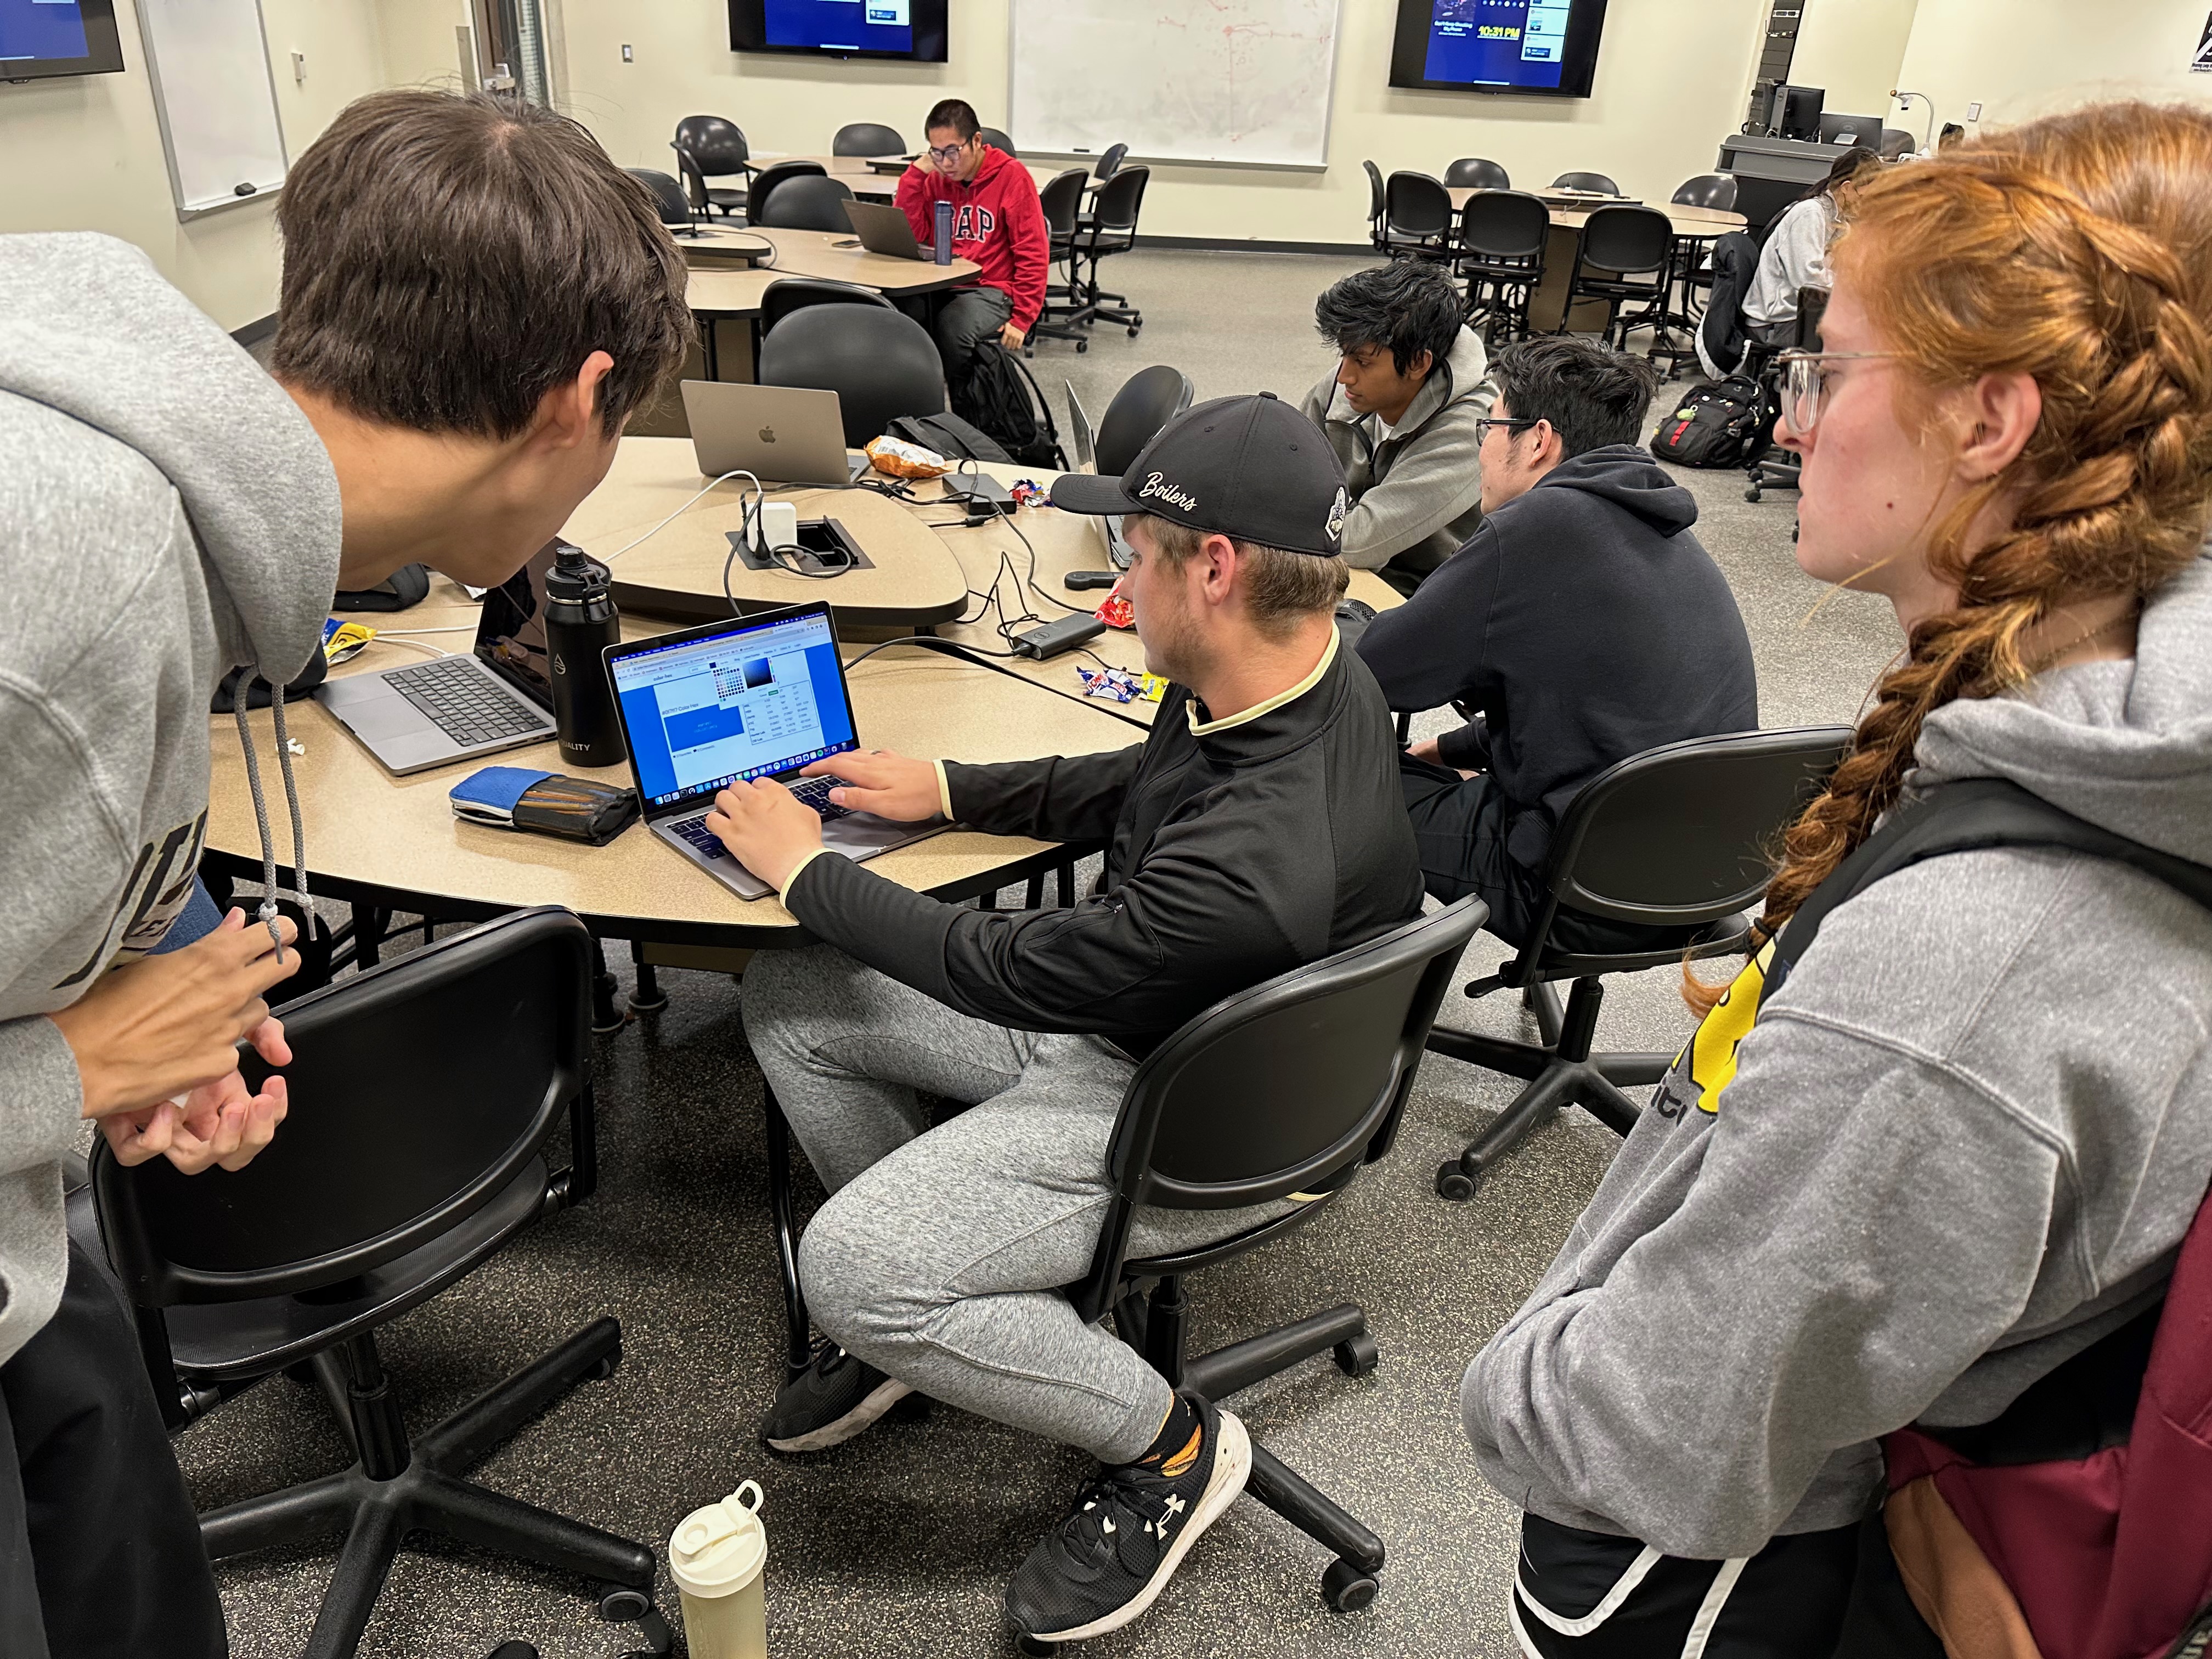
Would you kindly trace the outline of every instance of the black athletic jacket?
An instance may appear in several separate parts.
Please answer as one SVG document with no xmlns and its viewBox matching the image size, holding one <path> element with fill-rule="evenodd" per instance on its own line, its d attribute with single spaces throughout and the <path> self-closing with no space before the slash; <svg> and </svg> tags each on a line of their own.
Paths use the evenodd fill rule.
<svg viewBox="0 0 2212 1659">
<path fill-rule="evenodd" d="M 805 927 L 850 955 L 963 1012 L 1015 1029 L 1101 1034 L 1139 1059 L 1190 1017 L 1232 993 L 1378 935 L 1419 913 L 1423 882 L 1397 782 L 1394 733 L 1380 690 L 1358 657 L 1333 645 L 1305 688 L 1254 715 L 1194 730 L 1194 700 L 1183 686 L 1170 688 L 1145 742 L 1117 752 L 992 765 L 947 764 L 946 775 L 957 818 L 978 830 L 1052 840 L 1105 840 L 1108 848 L 1100 892 L 1068 909 L 1003 913 L 956 907 L 916 893 L 839 856 L 816 857 L 791 884 L 785 902 Z"/>
</svg>

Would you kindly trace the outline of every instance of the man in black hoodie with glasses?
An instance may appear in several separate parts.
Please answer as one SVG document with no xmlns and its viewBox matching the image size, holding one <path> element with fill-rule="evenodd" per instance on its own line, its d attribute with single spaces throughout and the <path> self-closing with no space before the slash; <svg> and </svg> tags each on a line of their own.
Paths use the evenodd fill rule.
<svg viewBox="0 0 2212 1659">
<path fill-rule="evenodd" d="M 1540 917 L 1552 835 L 1577 791 L 1613 763 L 1662 744 L 1757 727 L 1755 677 L 1747 633 L 1723 576 L 1692 532 L 1697 505 L 1637 441 L 1657 378 L 1650 365 L 1575 336 L 1543 337 L 1506 349 L 1491 365 L 1498 396 L 1481 426 L 1482 526 L 1402 606 L 1376 617 L 1357 647 L 1395 709 L 1420 711 L 1451 702 L 1468 722 L 1402 755 L 1400 775 L 1428 891 L 1444 902 L 1476 891 L 1492 908 L 1491 932 L 1520 945 Z M 1552 937 L 1563 948 L 1592 953 L 1656 948 L 1672 935 L 1562 909 Z"/>
</svg>

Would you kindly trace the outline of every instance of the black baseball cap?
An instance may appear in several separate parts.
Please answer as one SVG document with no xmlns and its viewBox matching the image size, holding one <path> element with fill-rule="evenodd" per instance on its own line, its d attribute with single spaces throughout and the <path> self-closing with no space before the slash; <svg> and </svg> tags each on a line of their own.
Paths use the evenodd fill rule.
<svg viewBox="0 0 2212 1659">
<path fill-rule="evenodd" d="M 1217 398 L 1195 405 L 1163 428 L 1119 478 L 1070 473 L 1055 480 L 1049 495 L 1055 507 L 1092 515 L 1146 514 L 1260 545 L 1323 556 L 1338 555 L 1348 501 L 1341 467 L 1321 430 L 1297 410 L 1268 393 Z"/>
</svg>

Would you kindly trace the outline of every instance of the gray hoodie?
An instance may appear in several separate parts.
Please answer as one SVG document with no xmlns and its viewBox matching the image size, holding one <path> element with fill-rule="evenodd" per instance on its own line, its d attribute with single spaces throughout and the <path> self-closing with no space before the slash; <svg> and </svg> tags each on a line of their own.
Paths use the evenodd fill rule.
<svg viewBox="0 0 2212 1659">
<path fill-rule="evenodd" d="M 2066 852 L 2000 848 L 1936 858 L 1893 874 L 1837 908 L 1726 1063 L 1692 1047 L 1658 1090 L 1537 1291 L 1473 1362 L 1462 1386 L 1462 1412 L 1483 1476 L 1500 1492 L 1553 1522 L 1633 1537 L 1670 1554 L 1710 1559 L 1750 1555 L 1773 1536 L 1852 1523 L 1877 1501 L 1883 1470 L 1876 1437 L 1914 1421 L 1953 1427 L 1990 1421 L 2032 1382 L 2154 1300 L 2212 1175 L 2212 914 L 2121 864 Z M 2076 816 L 2187 860 L 2212 864 L 2212 559 L 2201 557 L 2146 609 L 2136 659 L 2047 672 L 2013 696 L 1948 704 L 1927 721 L 1908 788 L 1966 777 L 2007 777 Z"/>
<path fill-rule="evenodd" d="M 1342 556 L 1353 568 L 1391 568 L 1405 576 L 1407 592 L 1472 536 L 1481 521 L 1480 435 L 1475 422 L 1487 415 L 1496 396 L 1481 339 L 1463 325 L 1444 362 L 1433 369 L 1388 438 L 1380 438 L 1378 418 L 1352 410 L 1333 377 L 1313 387 L 1303 403 L 1303 411 L 1322 429 L 1345 471 L 1353 505 L 1342 531 Z"/>
<path fill-rule="evenodd" d="M 102 235 L 74 234 L 0 236 L 0 567 L 8 575 L 0 646 L 0 1363 L 15 1354 L 53 1311 L 67 1271 L 60 1162 L 79 1135 L 82 1099 L 76 1060 L 47 1012 L 70 1006 L 108 965 L 156 945 L 188 896 L 206 827 L 210 695 L 231 666 L 255 662 L 278 683 L 297 676 L 315 651 L 337 580 L 341 521 L 337 482 L 326 454 L 297 405 L 216 325 L 160 277 L 137 248 Z"/>
</svg>

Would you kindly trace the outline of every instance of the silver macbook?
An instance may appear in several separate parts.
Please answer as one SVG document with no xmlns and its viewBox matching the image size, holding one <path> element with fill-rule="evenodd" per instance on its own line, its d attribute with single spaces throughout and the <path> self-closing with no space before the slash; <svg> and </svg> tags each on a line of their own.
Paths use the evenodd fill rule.
<svg viewBox="0 0 2212 1659">
<path fill-rule="evenodd" d="M 854 199 L 843 204 L 854 233 L 867 251 L 885 256 L 925 261 L 933 256 L 921 246 L 903 210 L 893 204 L 869 203 Z"/>
<path fill-rule="evenodd" d="M 1079 471 L 1096 471 L 1097 464 L 1095 434 L 1071 380 L 1064 381 L 1069 403 L 1071 434 Z M 1092 517 L 1106 543 L 1109 559 L 1117 569 L 1127 570 L 1133 562 L 1133 551 L 1121 536 L 1121 521 L 1119 514 Z"/>
<path fill-rule="evenodd" d="M 545 579 L 562 543 L 550 541 L 504 585 L 484 592 L 473 651 L 329 680 L 313 695 L 388 770 L 398 775 L 549 739 L 555 735 L 544 622 Z"/>
<path fill-rule="evenodd" d="M 848 483 L 857 476 L 846 448 L 839 399 L 834 391 L 687 380 L 680 385 L 698 467 L 703 477 L 717 477 L 733 471 L 749 471 L 763 479 L 781 483 L 828 485 Z"/>
<path fill-rule="evenodd" d="M 941 816 L 920 823 L 901 823 L 832 805 L 827 793 L 842 781 L 834 777 L 797 778 L 798 768 L 860 748 L 829 605 L 817 604 L 773 611 L 607 647 L 605 657 L 644 816 L 653 835 L 745 898 L 765 897 L 775 890 L 738 862 L 705 826 L 716 792 L 734 780 L 775 777 L 822 817 L 824 846 L 860 861 L 951 827 Z"/>
</svg>

